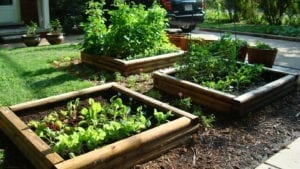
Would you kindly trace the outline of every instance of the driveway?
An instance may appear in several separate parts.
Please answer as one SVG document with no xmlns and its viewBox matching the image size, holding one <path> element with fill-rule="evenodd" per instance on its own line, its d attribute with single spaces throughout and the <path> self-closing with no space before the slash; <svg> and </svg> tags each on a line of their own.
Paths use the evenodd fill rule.
<svg viewBox="0 0 300 169">
<path fill-rule="evenodd" d="M 289 68 L 296 69 L 295 71 L 300 72 L 300 42 L 287 41 L 283 40 L 271 39 L 242 35 L 238 35 L 233 34 L 234 37 L 245 40 L 251 45 L 255 44 L 256 41 L 261 41 L 269 44 L 270 46 L 278 48 L 278 52 L 274 65 L 277 66 Z M 209 32 L 203 31 L 197 29 L 192 32 L 192 36 L 199 37 L 206 39 L 211 39 L 215 40 L 220 38 L 224 33 L 213 32 Z"/>
</svg>

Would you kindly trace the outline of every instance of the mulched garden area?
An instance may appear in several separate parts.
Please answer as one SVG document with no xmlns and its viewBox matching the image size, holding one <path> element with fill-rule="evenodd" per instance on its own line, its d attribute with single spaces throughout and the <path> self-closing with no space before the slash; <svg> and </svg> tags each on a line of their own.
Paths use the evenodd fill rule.
<svg viewBox="0 0 300 169">
<path fill-rule="evenodd" d="M 168 153 L 154 160 L 142 165 L 137 166 L 136 168 L 151 169 L 155 168 L 172 169 L 178 168 L 183 169 L 188 169 L 192 168 L 199 169 L 216 169 L 220 168 L 225 169 L 254 168 L 262 162 L 300 136 L 300 89 L 298 88 L 295 92 L 251 114 L 247 117 L 237 119 L 228 119 L 217 116 L 217 120 L 212 128 L 201 128 L 198 132 L 195 141 L 180 147 L 172 150 Z"/>
<path fill-rule="evenodd" d="M 188 169 L 192 168 L 199 169 L 205 168 L 206 169 L 231 168 L 235 169 L 242 168 L 254 168 L 262 162 L 300 136 L 300 89 L 298 88 L 295 92 L 255 112 L 247 114 L 247 116 L 242 118 L 233 118 L 226 116 L 216 115 L 216 120 L 211 128 L 200 128 L 197 134 L 194 135 L 191 141 L 180 147 L 176 148 L 152 161 L 133 167 L 139 169 Z M 28 161 L 15 147 L 1 131 L 0 134 L 1 139 L 0 148 L 6 149 L 5 168 L 12 169 L 32 169 L 33 167 Z M 144 87 L 151 89 L 149 83 Z M 121 84 L 127 84 L 123 82 Z"/>
</svg>

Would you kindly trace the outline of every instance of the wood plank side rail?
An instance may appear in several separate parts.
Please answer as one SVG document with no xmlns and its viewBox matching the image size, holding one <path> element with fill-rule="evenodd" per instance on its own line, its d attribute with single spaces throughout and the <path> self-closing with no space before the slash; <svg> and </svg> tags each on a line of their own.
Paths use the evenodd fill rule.
<svg viewBox="0 0 300 169">
<path fill-rule="evenodd" d="M 57 153 L 53 152 L 51 148 L 39 137 L 17 116 L 7 107 L 0 107 L 0 126 L 2 131 L 9 137 L 12 142 L 18 146 L 22 153 L 26 154 L 31 162 L 36 167 L 40 169 L 49 169 L 53 167 L 53 165 L 62 162 L 63 160 Z"/>
<path fill-rule="evenodd" d="M 106 168 L 105 165 L 112 159 L 118 156 L 126 153 L 132 151 L 136 151 L 145 144 L 149 142 L 155 141 L 159 138 L 166 138 L 176 131 L 183 130 L 191 124 L 191 120 L 185 117 L 183 117 L 178 119 L 160 126 L 146 131 L 142 133 L 133 136 L 111 144 L 79 156 L 63 162 L 56 165 L 56 168 L 60 169 L 81 168 Z"/>
<path fill-rule="evenodd" d="M 83 63 L 87 63 L 96 67 L 113 71 L 117 71 L 126 76 L 143 72 L 145 73 L 147 72 L 151 72 L 158 69 L 172 66 L 184 53 L 184 51 L 179 51 L 177 52 L 173 52 L 168 54 L 164 54 L 155 56 L 147 57 L 138 59 L 128 60 L 124 60 L 111 57 L 94 55 L 83 52 L 81 52 L 81 59 Z"/>
</svg>

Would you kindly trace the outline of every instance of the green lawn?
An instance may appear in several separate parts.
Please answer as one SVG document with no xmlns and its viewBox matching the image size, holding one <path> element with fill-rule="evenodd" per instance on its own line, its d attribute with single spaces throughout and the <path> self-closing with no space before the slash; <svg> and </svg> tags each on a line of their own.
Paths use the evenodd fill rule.
<svg viewBox="0 0 300 169">
<path fill-rule="evenodd" d="M 247 32 L 258 33 L 269 34 L 286 36 L 295 37 L 300 37 L 300 27 L 298 26 L 285 26 L 265 25 L 253 25 L 242 23 L 221 23 L 209 21 L 205 21 L 204 23 L 199 24 L 199 28 L 211 28 L 221 30 L 227 30 L 234 31 Z"/>
<path fill-rule="evenodd" d="M 32 47 L 8 49 L 0 49 L 0 106 L 11 105 L 31 100 L 59 94 L 92 86 L 91 82 L 83 80 L 76 76 L 73 76 L 64 69 L 56 69 L 51 63 L 56 60 L 62 59 L 79 58 L 80 54 L 79 49 L 72 45 L 65 44 L 63 45 L 37 47 Z"/>
</svg>

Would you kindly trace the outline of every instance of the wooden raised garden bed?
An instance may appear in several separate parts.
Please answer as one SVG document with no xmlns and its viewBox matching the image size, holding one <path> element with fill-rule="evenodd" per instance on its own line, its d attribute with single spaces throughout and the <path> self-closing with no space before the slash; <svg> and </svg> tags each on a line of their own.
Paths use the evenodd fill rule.
<svg viewBox="0 0 300 169">
<path fill-rule="evenodd" d="M 235 95 L 223 92 L 205 87 L 188 81 L 182 80 L 172 76 L 176 71 L 173 69 L 158 71 L 154 72 L 153 76 L 154 82 L 154 87 L 173 95 L 178 96 L 180 95 L 184 97 L 189 97 L 195 102 L 199 104 L 220 112 L 233 113 L 242 114 L 246 112 L 250 112 L 262 106 L 266 105 L 274 100 L 279 98 L 289 93 L 294 90 L 297 86 L 297 75 L 291 74 L 284 72 L 279 71 L 272 69 L 265 68 L 266 70 L 266 76 L 271 76 L 278 77 L 277 79 L 266 84 L 262 86 L 240 95 Z"/>
<path fill-rule="evenodd" d="M 195 43 L 200 45 L 204 45 L 215 41 L 217 40 L 211 40 L 199 38 L 193 38 L 188 35 L 184 34 L 167 34 L 168 37 L 171 43 L 172 43 L 177 47 L 185 51 L 189 49 L 188 48 L 191 43 Z"/>
<path fill-rule="evenodd" d="M 158 156 L 165 152 L 171 148 L 183 143 L 190 138 L 189 135 L 196 131 L 199 126 L 198 117 L 161 102 L 130 90 L 115 83 L 108 83 L 103 85 L 89 88 L 77 91 L 28 102 L 6 107 L 0 107 L 0 113 L 1 129 L 28 158 L 36 168 L 43 169 L 51 169 L 55 168 L 59 169 L 88 168 L 127 168 L 139 163 L 141 163 Z M 126 100 L 130 98 L 140 103 L 162 111 L 167 111 L 171 110 L 174 115 L 173 119 L 166 123 L 149 129 L 134 135 L 109 144 L 70 159 L 63 159 L 58 153 L 54 152 L 50 146 L 33 132 L 26 124 L 26 117 L 41 116 L 41 112 L 65 105 L 69 101 L 79 97 L 81 101 L 88 98 L 106 97 L 121 93 Z"/>
<path fill-rule="evenodd" d="M 142 72 L 145 73 L 154 71 L 162 68 L 166 68 L 172 66 L 179 58 L 184 52 L 182 51 L 178 51 L 180 52 L 177 52 L 166 54 L 155 56 L 138 59 L 131 60 L 125 61 L 127 60 L 118 59 L 110 57 L 93 55 L 83 52 L 81 52 L 81 59 L 83 63 L 87 63 L 100 68 L 107 69 L 113 71 L 117 71 L 126 76 L 133 74 L 137 74 Z"/>
</svg>

